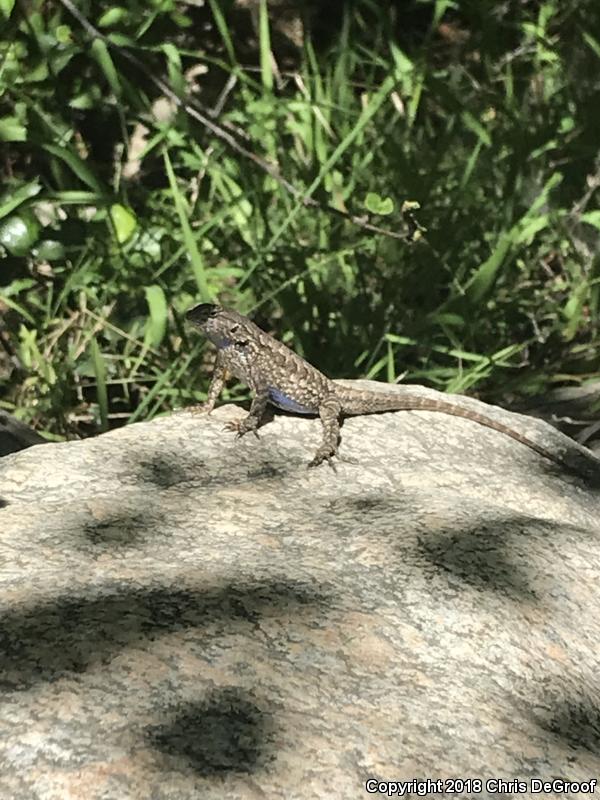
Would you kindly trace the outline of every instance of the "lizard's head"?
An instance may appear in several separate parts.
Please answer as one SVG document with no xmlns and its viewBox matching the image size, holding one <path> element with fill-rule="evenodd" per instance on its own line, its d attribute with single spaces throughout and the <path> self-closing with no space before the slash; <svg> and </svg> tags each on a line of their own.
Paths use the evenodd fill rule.
<svg viewBox="0 0 600 800">
<path fill-rule="evenodd" d="M 212 320 L 214 320 L 224 310 L 219 306 L 214 304 L 204 303 L 196 306 L 186 312 L 186 319 L 195 326 L 204 330 L 206 325 Z"/>
<path fill-rule="evenodd" d="M 235 312 L 225 309 L 218 305 L 205 303 L 198 305 L 186 312 L 186 319 L 192 324 L 203 332 L 205 336 L 218 347 L 226 347 L 232 344 L 244 343 L 246 338 L 243 329 L 245 319 Z"/>
</svg>

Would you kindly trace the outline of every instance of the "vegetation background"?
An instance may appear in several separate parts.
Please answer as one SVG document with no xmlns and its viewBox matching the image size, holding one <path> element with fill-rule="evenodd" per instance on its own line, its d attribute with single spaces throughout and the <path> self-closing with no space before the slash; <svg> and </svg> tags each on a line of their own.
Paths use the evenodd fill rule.
<svg viewBox="0 0 600 800">
<path fill-rule="evenodd" d="M 200 300 L 217 299 L 246 313 L 333 377 L 363 376 L 389 381 L 402 380 L 506 402 L 563 385 L 577 386 L 598 379 L 600 263 L 600 3 L 596 0 L 409 0 L 405 2 L 277 0 L 74 0 L 76 7 L 103 36 L 99 39 L 58 0 L 0 0 L 0 406 L 55 438 L 85 435 L 201 400 L 210 368 L 210 350 L 183 323 L 183 311 Z M 204 124 L 168 100 L 156 77 L 201 109 Z M 329 205 L 401 236 L 374 233 L 328 209 Z M 243 388 L 231 387 L 231 397 L 243 398 Z"/>
</svg>

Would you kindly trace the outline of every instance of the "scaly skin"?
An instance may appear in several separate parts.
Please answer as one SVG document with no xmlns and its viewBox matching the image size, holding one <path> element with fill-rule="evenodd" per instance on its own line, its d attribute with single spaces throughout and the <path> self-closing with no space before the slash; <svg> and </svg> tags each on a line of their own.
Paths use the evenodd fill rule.
<svg viewBox="0 0 600 800">
<path fill-rule="evenodd" d="M 206 335 L 217 347 L 217 359 L 206 402 L 195 409 L 208 413 L 212 410 L 229 373 L 248 385 L 254 395 L 249 414 L 240 421 L 227 423 L 226 427 L 237 432 L 240 437 L 251 431 L 255 433 L 263 420 L 268 402 L 287 411 L 303 414 L 318 414 L 323 426 L 323 440 L 309 466 L 317 466 L 326 460 L 330 463 L 337 453 L 340 437 L 340 421 L 342 417 L 401 410 L 423 410 L 439 412 L 464 418 L 502 433 L 525 445 L 537 453 L 563 467 L 571 468 L 562 458 L 504 424 L 470 409 L 450 402 L 386 392 L 357 390 L 334 382 L 283 344 L 264 332 L 250 320 L 234 311 L 210 304 L 201 304 L 187 312 L 186 318 Z"/>
</svg>

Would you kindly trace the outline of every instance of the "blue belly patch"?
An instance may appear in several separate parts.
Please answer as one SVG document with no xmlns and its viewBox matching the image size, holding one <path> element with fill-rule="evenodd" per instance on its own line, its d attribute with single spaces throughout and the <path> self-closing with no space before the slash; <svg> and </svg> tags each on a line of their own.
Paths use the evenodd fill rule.
<svg viewBox="0 0 600 800">
<path fill-rule="evenodd" d="M 271 388 L 269 391 L 269 401 L 274 405 L 286 411 L 301 414 L 312 414 L 316 413 L 315 410 L 302 405 L 276 388 Z"/>
</svg>

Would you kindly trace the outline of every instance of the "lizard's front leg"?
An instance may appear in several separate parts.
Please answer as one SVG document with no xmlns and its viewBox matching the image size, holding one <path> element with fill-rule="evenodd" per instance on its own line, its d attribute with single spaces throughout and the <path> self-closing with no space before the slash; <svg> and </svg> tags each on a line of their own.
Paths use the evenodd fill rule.
<svg viewBox="0 0 600 800">
<path fill-rule="evenodd" d="M 323 427 L 323 438 L 322 443 L 316 452 L 314 457 L 308 466 L 313 467 L 317 466 L 326 460 L 333 467 L 332 458 L 337 452 L 339 439 L 341 408 L 341 404 L 338 398 L 333 395 L 329 395 L 319 406 L 319 414 Z"/>
<path fill-rule="evenodd" d="M 269 397 L 268 387 L 263 387 L 257 389 L 247 416 L 240 420 L 229 421 L 225 425 L 225 429 L 237 432 L 238 439 L 252 430 L 258 438 L 258 435 L 256 432 L 264 417 Z"/>
<path fill-rule="evenodd" d="M 194 414 L 203 413 L 210 413 L 213 409 L 216 402 L 223 388 L 224 384 L 227 379 L 227 370 L 223 363 L 221 352 L 218 351 L 213 373 L 207 394 L 206 402 L 188 407 L 187 410 Z"/>
</svg>

